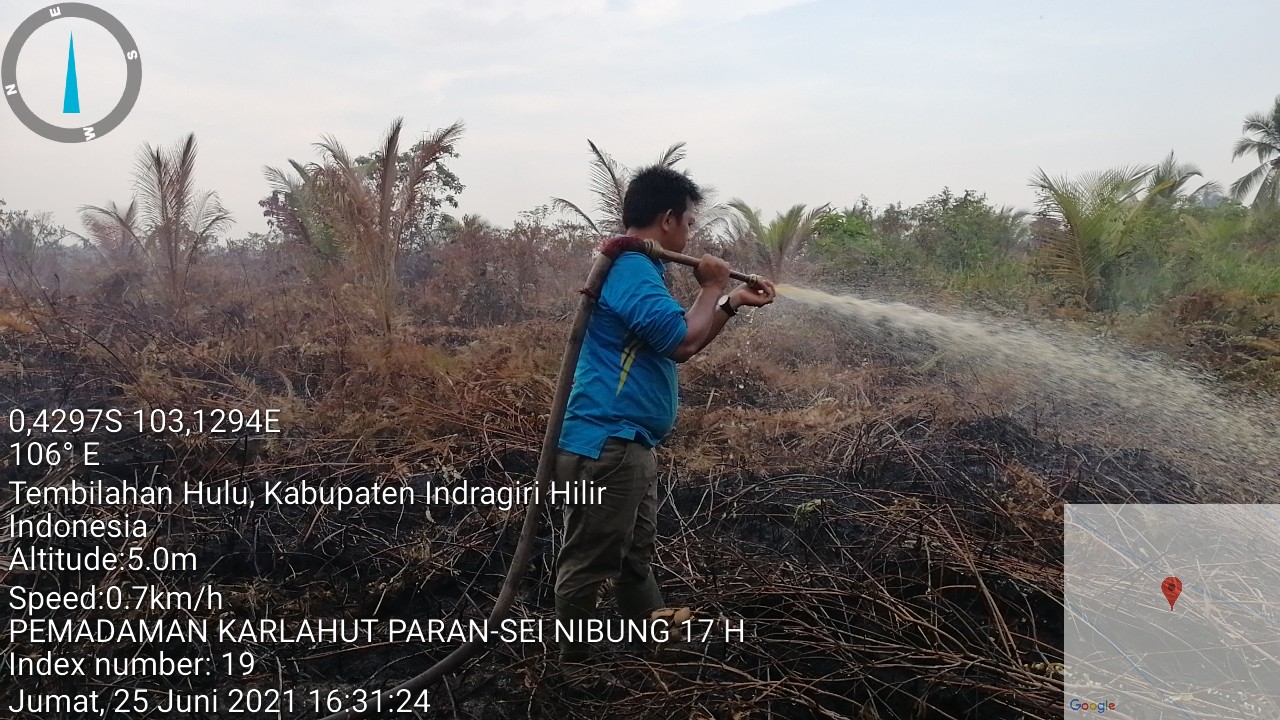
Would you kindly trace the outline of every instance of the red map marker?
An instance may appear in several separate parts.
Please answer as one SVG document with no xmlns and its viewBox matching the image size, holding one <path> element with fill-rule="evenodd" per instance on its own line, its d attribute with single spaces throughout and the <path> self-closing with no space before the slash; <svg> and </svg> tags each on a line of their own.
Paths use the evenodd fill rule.
<svg viewBox="0 0 1280 720">
<path fill-rule="evenodd" d="M 1182 590 L 1182 582 L 1176 577 L 1171 576 L 1164 579 L 1161 585 L 1161 590 L 1169 602 L 1171 611 L 1174 609 L 1174 605 Z"/>
</svg>

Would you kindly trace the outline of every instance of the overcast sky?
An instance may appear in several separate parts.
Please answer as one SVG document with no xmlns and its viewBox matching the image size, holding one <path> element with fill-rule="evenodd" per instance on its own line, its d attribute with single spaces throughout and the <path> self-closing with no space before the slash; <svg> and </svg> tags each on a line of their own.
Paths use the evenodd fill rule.
<svg viewBox="0 0 1280 720">
<path fill-rule="evenodd" d="M 263 1 L 98 0 L 131 30 L 144 60 L 141 99 L 121 128 L 87 144 L 64 145 L 38 138 L 0 107 L 0 196 L 10 207 L 49 212 L 77 232 L 79 205 L 129 201 L 136 153 L 145 142 L 170 146 L 193 130 L 200 145 L 197 185 L 217 191 L 236 219 L 233 236 L 267 228 L 257 203 L 268 191 L 262 167 L 316 159 L 312 143 L 331 133 L 357 154 L 372 150 L 394 117 L 404 116 L 409 139 L 461 119 L 467 131 L 451 166 L 466 186 L 458 208 L 503 224 L 558 195 L 589 206 L 588 137 L 632 168 L 649 162 L 674 141 L 688 142 L 683 168 L 725 198 L 740 197 L 770 215 L 795 203 L 849 205 L 865 194 L 873 204 L 916 203 L 946 187 L 984 191 L 994 203 L 1031 209 L 1034 199 L 1027 180 L 1039 166 L 1056 175 L 1157 161 L 1171 150 L 1226 185 L 1253 166 L 1229 157 L 1245 114 L 1268 110 L 1278 93 L 1280 4 L 1273 0 L 1213 2 L 857 2 L 786 0 L 669 0 Z M 105 116 L 123 86 L 124 63 L 108 34 L 80 20 L 48 24 L 29 41 L 18 64 L 24 97 L 38 115 L 55 124 L 75 127 Z M 74 34 L 82 115 L 62 115 L 69 36 Z M 48 1 L 5 0 L 0 5 L 0 36 L 6 43 L 15 26 Z"/>
</svg>

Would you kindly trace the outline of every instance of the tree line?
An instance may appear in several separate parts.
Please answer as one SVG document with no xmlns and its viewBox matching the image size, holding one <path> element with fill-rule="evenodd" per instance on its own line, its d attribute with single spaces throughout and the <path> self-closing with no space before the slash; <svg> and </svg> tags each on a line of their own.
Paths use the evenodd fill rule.
<svg viewBox="0 0 1280 720">
<path fill-rule="evenodd" d="M 797 204 L 768 219 L 741 197 L 718 203 L 711 188 L 694 240 L 785 283 L 804 264 L 814 276 L 836 281 L 867 281 L 891 275 L 935 288 L 1005 296 L 1031 286 L 1050 289 L 1058 302 L 1090 311 L 1146 306 L 1168 296 L 1205 290 L 1280 293 L 1280 212 L 1280 99 L 1266 112 L 1247 115 L 1232 158 L 1255 157 L 1258 163 L 1223 192 L 1216 183 L 1198 182 L 1202 171 L 1170 154 L 1159 162 L 1065 177 L 1038 168 L 1030 180 L 1038 199 L 1033 212 L 993 206 L 981 192 L 945 190 L 916 205 L 873 207 L 865 197 L 843 208 Z M 519 230 L 495 227 L 477 215 L 455 218 L 448 213 L 465 187 L 447 165 L 456 156 L 465 126 L 460 122 L 430 133 L 406 149 L 402 147 L 403 121 L 395 120 L 376 151 L 355 157 L 333 136 L 316 142 L 320 160 L 263 169 L 271 191 L 261 203 L 271 231 L 249 239 L 260 244 L 285 244 L 305 252 L 312 275 L 358 288 L 376 309 L 384 332 L 391 332 L 406 270 L 416 257 L 462 239 Z M 163 304 L 179 311 L 186 301 L 188 273 L 202 256 L 218 250 L 232 219 L 215 192 L 198 190 L 195 181 L 197 143 L 192 134 L 170 149 L 143 146 L 134 171 L 135 195 L 127 204 L 84 205 L 81 209 L 82 234 L 69 233 L 42 215 L 0 207 L 0 245 L 11 279 L 33 274 L 39 255 L 72 236 L 112 265 L 147 274 Z M 585 237 L 620 232 L 622 199 L 631 171 L 589 140 L 592 213 L 561 197 L 550 198 L 550 209 L 564 213 Z M 656 161 L 674 168 L 686 158 L 684 143 L 673 144 Z"/>
</svg>

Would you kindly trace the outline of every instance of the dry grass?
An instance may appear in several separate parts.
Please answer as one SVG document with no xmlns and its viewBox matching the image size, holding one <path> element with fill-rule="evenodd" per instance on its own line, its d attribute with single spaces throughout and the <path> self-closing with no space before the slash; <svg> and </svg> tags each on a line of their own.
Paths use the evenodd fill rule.
<svg viewBox="0 0 1280 720">
<path fill-rule="evenodd" d="M 895 365 L 818 321 L 770 323 L 764 311 L 682 369 L 684 403 L 677 431 L 663 452 L 659 572 L 670 604 L 691 604 L 705 615 L 745 622 L 744 640 L 690 643 L 656 664 L 622 647 L 610 647 L 604 661 L 628 684 L 606 697 L 583 695 L 564 685 L 544 644 L 499 646 L 432 694 L 441 717 L 870 718 L 1052 717 L 1060 712 L 1062 643 L 1062 501 L 1188 500 L 1176 470 L 1147 453 L 1061 444 L 1010 415 L 997 386 Z M 517 324 L 486 326 L 475 317 L 454 326 L 401 317 L 389 337 L 339 289 L 294 278 L 270 285 L 225 282 L 185 319 L 165 319 L 142 303 L 56 307 L 8 300 L 0 309 L 6 365 L 25 369 L 6 376 L 2 390 L 10 407 L 280 408 L 285 432 L 269 438 L 84 436 L 105 442 L 106 476 L 163 483 L 286 480 L 322 485 L 447 483 L 524 484 L 531 480 L 568 323 L 551 311 Z M 316 618 L 479 618 L 486 614 L 511 554 L 521 513 L 469 507 L 265 507 L 183 505 L 172 508 L 61 508 L 66 515 L 137 515 L 155 530 L 151 543 L 197 554 L 197 573 L 134 573 L 126 579 L 180 590 L 213 584 L 235 617 Z M 369 645 L 252 643 L 261 671 L 235 684 L 310 689 L 387 686 L 420 672 L 452 648 L 380 643 Z M 518 616 L 549 618 L 558 518 L 543 537 L 515 609 Z M 36 473 L 5 466 L 5 474 L 48 484 L 64 482 L 72 469 Z M 166 687 L 177 679 L 114 678 L 111 687 Z M 56 693 L 83 681 L 45 677 L 27 688 Z M 46 572 L 7 580 L 49 589 L 62 580 Z M 132 652 L 137 649 L 56 646 L 55 653 Z M 224 684 L 212 676 L 194 681 L 196 689 Z M 81 584 L 122 580 L 84 577 Z M 203 656 L 231 649 L 216 643 Z"/>
</svg>

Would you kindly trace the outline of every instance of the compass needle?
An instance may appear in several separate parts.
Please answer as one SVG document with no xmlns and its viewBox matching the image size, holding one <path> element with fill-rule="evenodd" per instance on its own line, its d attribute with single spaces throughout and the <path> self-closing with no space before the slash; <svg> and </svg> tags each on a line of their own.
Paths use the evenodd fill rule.
<svg viewBox="0 0 1280 720">
<path fill-rule="evenodd" d="M 64 95 L 63 114 L 80 113 L 80 107 L 74 45 L 74 35 L 72 34 L 69 42 L 67 71 Z"/>
</svg>

